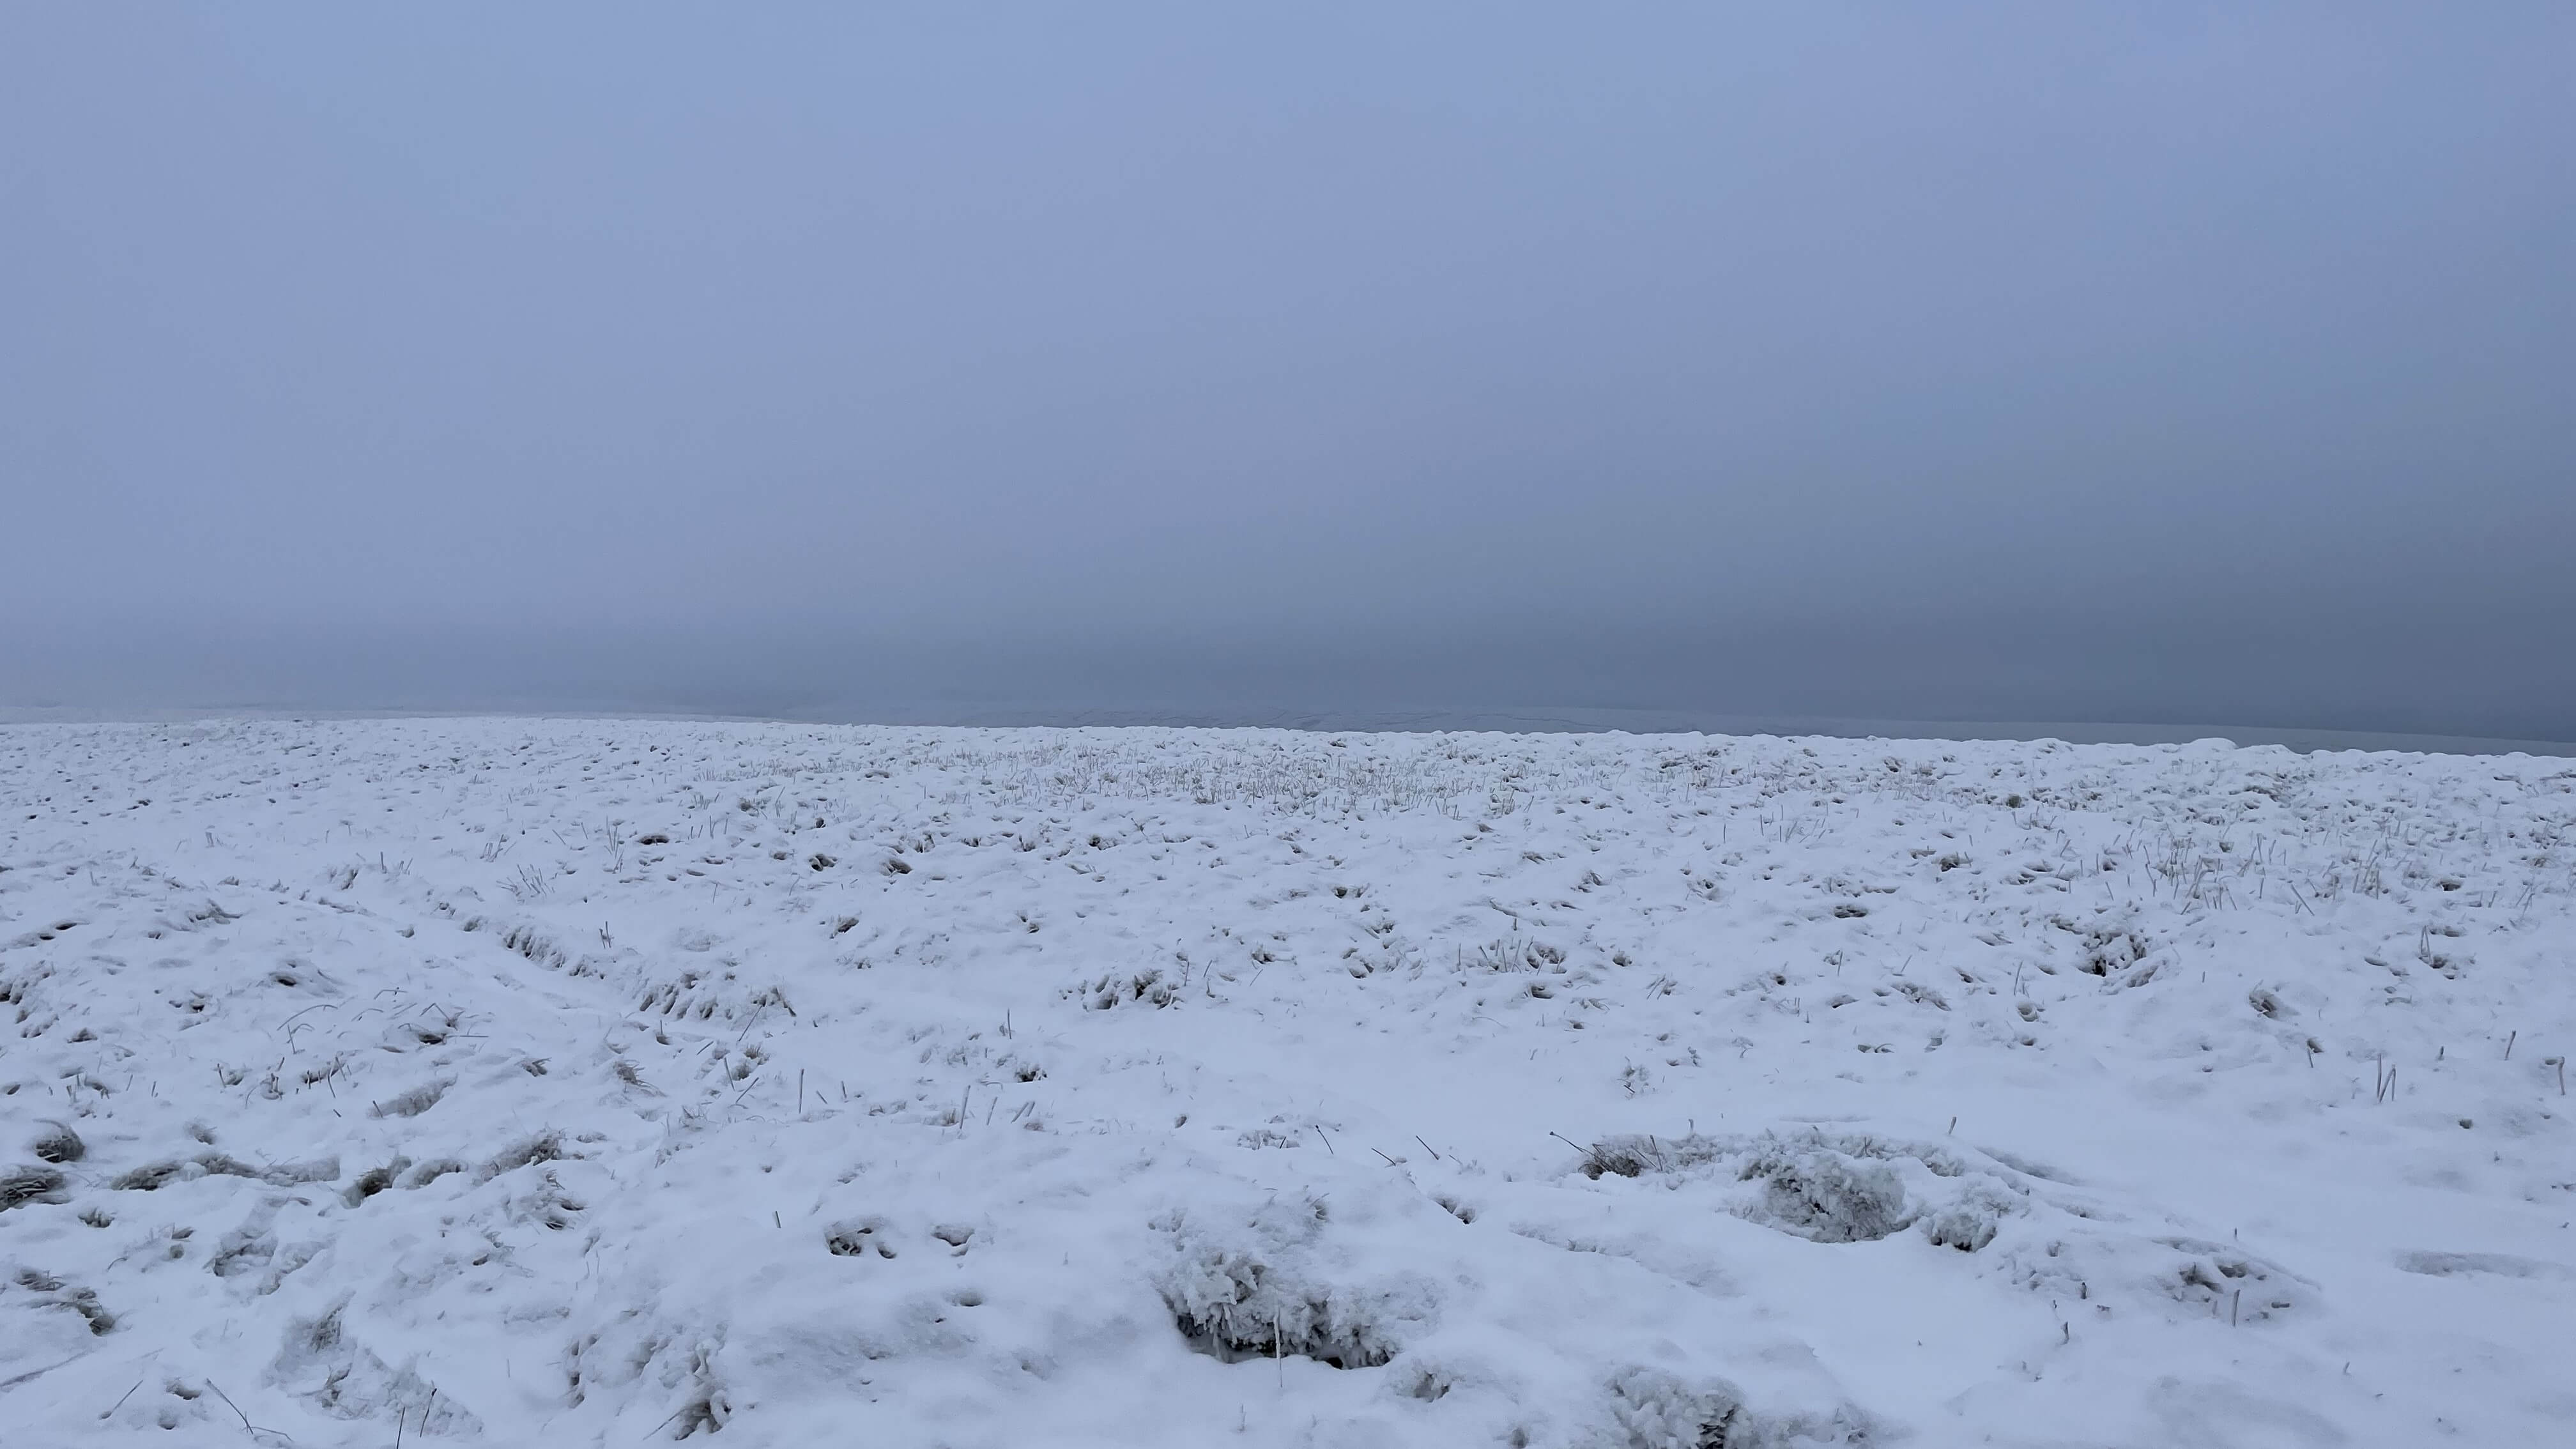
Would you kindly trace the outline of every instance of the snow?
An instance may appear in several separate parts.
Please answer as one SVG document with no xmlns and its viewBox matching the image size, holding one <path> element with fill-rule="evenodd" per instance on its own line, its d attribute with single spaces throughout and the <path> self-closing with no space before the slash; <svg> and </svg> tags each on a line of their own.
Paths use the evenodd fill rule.
<svg viewBox="0 0 2576 1449">
<path fill-rule="evenodd" d="M 619 1444 L 705 1434 L 721 1445 L 2518 1445 L 2576 1443 L 2576 1174 L 2562 1061 L 2575 1035 L 2576 772 L 2564 760 L 2151 746 L 1646 736 L 860 728 L 490 719 L 8 727 L 0 736 L 0 1437 L 11 1443 Z"/>
</svg>

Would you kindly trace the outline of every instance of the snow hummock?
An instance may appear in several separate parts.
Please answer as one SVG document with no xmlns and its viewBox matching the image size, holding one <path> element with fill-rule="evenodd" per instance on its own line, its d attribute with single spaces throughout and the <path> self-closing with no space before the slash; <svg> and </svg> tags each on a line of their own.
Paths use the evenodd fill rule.
<svg viewBox="0 0 2576 1449">
<path fill-rule="evenodd" d="M 496 719 L 8 727 L 0 740 L 0 1439 L 13 1443 L 578 1444 L 1105 1446 L 2537 1445 L 2576 1442 L 2576 1149 L 2562 1073 L 2576 1030 L 2576 772 L 2558 760 L 2154 746 L 1646 736 L 856 728 Z"/>
</svg>

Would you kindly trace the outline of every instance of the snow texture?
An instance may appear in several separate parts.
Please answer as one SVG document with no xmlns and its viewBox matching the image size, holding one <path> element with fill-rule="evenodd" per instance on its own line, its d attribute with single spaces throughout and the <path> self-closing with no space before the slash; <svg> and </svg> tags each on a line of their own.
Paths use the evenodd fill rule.
<svg viewBox="0 0 2576 1449">
<path fill-rule="evenodd" d="M 1156 730 L 978 731 L 495 719 L 0 729 L 0 1427 L 8 1444 L 620 1445 L 703 1437 L 721 1445 L 2246 1446 L 2576 1444 L 2576 1164 L 2563 1062 L 2576 1032 L 2576 774 L 2562 761 L 2177 746 Z"/>
</svg>

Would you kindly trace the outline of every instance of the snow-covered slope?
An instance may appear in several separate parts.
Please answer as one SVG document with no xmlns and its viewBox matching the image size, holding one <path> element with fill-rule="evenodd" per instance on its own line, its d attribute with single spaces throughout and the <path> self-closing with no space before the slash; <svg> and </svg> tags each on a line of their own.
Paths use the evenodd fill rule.
<svg viewBox="0 0 2576 1449">
<path fill-rule="evenodd" d="M 2576 1157 L 2561 1066 L 2576 1034 L 2576 776 L 2565 761 L 2143 747 L 1670 737 L 873 729 L 489 720 L 0 729 L 0 1438 L 10 1443 L 627 1444 L 698 1434 L 737 1445 L 2534 1445 L 2576 1443 Z"/>
</svg>

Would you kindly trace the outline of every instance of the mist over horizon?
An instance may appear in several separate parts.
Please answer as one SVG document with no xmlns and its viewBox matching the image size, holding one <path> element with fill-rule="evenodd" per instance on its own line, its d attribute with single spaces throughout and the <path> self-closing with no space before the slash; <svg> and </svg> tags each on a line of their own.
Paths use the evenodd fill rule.
<svg viewBox="0 0 2576 1449">
<path fill-rule="evenodd" d="M 1612 21 L 1505 7 L 1251 17 L 1145 7 L 1007 14 L 558 10 L 481 16 L 20 7 L 1 24 L 0 238 L 1 707 L 589 710 L 843 718 L 1063 711 L 1244 719 L 1521 710 L 1956 721 L 2055 720 L 2576 739 L 2576 86 L 2576 12 L 2503 4 L 2464 15 L 2375 6 L 1891 14 L 1761 11 Z"/>
</svg>

